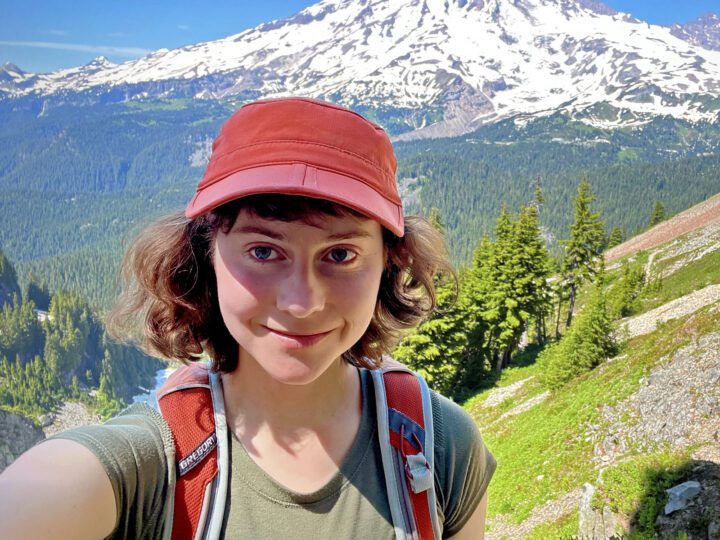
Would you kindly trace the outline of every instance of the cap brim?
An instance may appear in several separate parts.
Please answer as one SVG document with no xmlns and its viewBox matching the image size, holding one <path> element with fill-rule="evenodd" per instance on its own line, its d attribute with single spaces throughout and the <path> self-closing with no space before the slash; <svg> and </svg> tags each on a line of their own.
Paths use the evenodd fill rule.
<svg viewBox="0 0 720 540">
<path fill-rule="evenodd" d="M 266 193 L 279 193 L 291 195 L 298 195 L 329 200 L 349 207 L 377 221 L 398 236 L 404 236 L 404 224 L 402 206 L 386 199 L 368 185 L 356 179 L 330 171 L 320 169 L 301 163 L 288 163 L 267 165 L 237 171 L 197 192 L 185 211 L 187 218 L 195 218 L 225 203 L 244 196 Z"/>
</svg>

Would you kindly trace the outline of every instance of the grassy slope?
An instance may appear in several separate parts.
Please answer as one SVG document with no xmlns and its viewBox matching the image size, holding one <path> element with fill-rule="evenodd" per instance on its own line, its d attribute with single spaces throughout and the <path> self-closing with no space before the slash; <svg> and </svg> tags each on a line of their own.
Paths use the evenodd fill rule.
<svg viewBox="0 0 720 540">
<path fill-rule="evenodd" d="M 601 405 L 612 405 L 636 392 L 641 378 L 679 349 L 700 335 L 716 331 L 720 326 L 720 312 L 705 308 L 690 316 L 661 325 L 655 333 L 637 337 L 624 345 L 623 358 L 604 364 L 594 371 L 574 380 L 540 404 L 525 412 L 499 420 L 503 413 L 545 390 L 537 380 L 537 366 L 525 357 L 521 365 L 508 368 L 496 384 L 501 387 L 523 379 L 531 378 L 518 392 L 495 407 L 485 408 L 483 404 L 491 389 L 484 390 L 466 402 L 465 407 L 477 421 L 486 442 L 497 459 L 499 467 L 490 486 L 488 515 L 490 519 L 502 513 L 510 523 L 519 523 L 526 519 L 534 508 L 581 486 L 585 482 L 596 483 L 597 472 L 591 462 L 593 444 L 585 434 L 586 425 L 597 422 Z M 636 455 L 628 462 L 607 471 L 604 496 L 621 512 L 631 516 L 639 507 L 651 514 L 662 502 L 649 493 L 648 479 L 650 471 L 665 467 L 679 474 L 688 455 L 660 453 L 651 455 Z M 652 298 L 642 298 L 637 312 L 643 312 L 709 284 L 720 282 L 720 249 L 688 265 L 663 281 L 660 290 L 652 291 Z M 563 538 L 577 533 L 578 520 L 576 512 L 555 522 L 537 527 L 528 538 Z M 655 487 L 657 498 L 663 497 L 662 489 Z M 637 518 L 651 520 L 654 515 Z M 671 473 L 665 481 L 672 482 Z M 638 257 L 644 262 L 646 255 Z"/>
</svg>

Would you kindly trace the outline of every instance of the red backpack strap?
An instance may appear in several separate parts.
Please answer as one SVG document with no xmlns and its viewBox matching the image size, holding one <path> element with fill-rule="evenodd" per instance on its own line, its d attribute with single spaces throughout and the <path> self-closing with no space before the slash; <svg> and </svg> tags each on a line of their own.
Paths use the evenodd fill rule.
<svg viewBox="0 0 720 540">
<path fill-rule="evenodd" d="M 379 434 L 386 482 L 397 539 L 414 538 L 421 540 L 439 540 L 441 536 L 437 513 L 434 478 L 434 447 L 431 403 L 429 390 L 424 379 L 395 361 L 385 359 L 382 370 L 373 371 Z"/>
<path fill-rule="evenodd" d="M 218 474 L 218 438 L 210 377 L 210 373 L 205 365 L 195 364 L 177 369 L 161 387 L 157 394 L 160 411 L 172 431 L 175 443 L 176 457 L 176 479 L 171 540 L 193 539 L 205 529 L 210 511 L 210 502 L 213 497 L 212 486 Z"/>
</svg>

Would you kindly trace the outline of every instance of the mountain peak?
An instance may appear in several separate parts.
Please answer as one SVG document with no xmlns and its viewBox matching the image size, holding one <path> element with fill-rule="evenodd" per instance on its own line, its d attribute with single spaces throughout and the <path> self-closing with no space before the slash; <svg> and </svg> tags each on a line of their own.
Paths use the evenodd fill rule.
<svg viewBox="0 0 720 540">
<path fill-rule="evenodd" d="M 16 65 L 10 62 L 6 62 L 0 66 L 0 71 L 8 73 L 12 73 L 20 75 L 24 75 L 26 72 L 21 69 Z"/>
<path fill-rule="evenodd" d="M 86 67 L 109 67 L 115 65 L 111 62 L 104 56 L 101 55 L 95 58 L 91 61 L 84 66 Z"/>
<path fill-rule="evenodd" d="M 683 24 L 676 24 L 671 26 L 671 33 L 675 36 L 701 47 L 711 50 L 720 51 L 720 16 L 708 11 L 693 21 Z"/>
<path fill-rule="evenodd" d="M 646 24 L 607 6 L 602 0 L 323 0 L 288 18 L 272 21 L 223 39 L 154 52 L 140 59 L 113 66 L 102 56 L 85 66 L 24 80 L 21 87 L 14 80 L 0 86 L 11 97 L 29 94 L 47 95 L 62 92 L 65 99 L 74 92 L 101 96 L 121 85 L 123 100 L 178 96 L 202 99 L 255 96 L 270 97 L 292 94 L 318 97 L 344 104 L 387 110 L 402 117 L 396 123 L 428 137 L 454 136 L 502 119 L 565 112 L 606 128 L 646 121 L 659 114 L 698 121 L 717 117 L 716 99 L 720 94 L 720 57 L 704 50 L 720 43 L 720 24 L 712 14 L 691 25 L 669 28 Z"/>
</svg>

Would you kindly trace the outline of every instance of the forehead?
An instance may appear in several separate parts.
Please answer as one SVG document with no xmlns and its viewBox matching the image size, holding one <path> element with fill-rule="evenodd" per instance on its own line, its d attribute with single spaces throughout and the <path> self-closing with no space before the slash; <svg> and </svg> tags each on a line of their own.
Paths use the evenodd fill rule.
<svg viewBox="0 0 720 540">
<path fill-rule="evenodd" d="M 366 216 L 346 206 L 327 200 L 300 196 L 281 194 L 257 194 L 230 201 L 212 212 L 225 229 L 233 225 L 241 211 L 251 215 L 281 221 L 301 221 L 311 223 L 316 223 L 328 216 L 341 217 L 348 216 L 367 220 Z"/>
<path fill-rule="evenodd" d="M 364 216 L 348 215 L 335 216 L 320 212 L 307 213 L 295 219 L 282 219 L 259 215 L 250 208 L 243 208 L 238 213 L 231 228 L 230 233 L 255 233 L 281 239 L 296 231 L 303 230 L 320 235 L 329 239 L 368 238 L 378 238 L 382 236 L 382 228 L 380 224 L 373 220 Z"/>
</svg>

